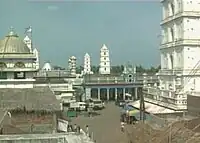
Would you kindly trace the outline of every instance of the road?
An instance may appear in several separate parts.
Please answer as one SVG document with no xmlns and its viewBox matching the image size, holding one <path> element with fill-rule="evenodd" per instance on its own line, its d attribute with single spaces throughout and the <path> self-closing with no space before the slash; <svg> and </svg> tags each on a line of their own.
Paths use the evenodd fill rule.
<svg viewBox="0 0 200 143">
<path fill-rule="evenodd" d="M 72 123 L 75 124 L 80 125 L 83 130 L 85 130 L 85 126 L 88 125 L 89 125 L 89 129 L 91 133 L 92 131 L 94 135 L 94 139 L 95 139 L 97 143 L 127 143 L 126 138 L 127 136 L 123 133 L 120 130 L 120 109 L 113 104 L 115 103 L 110 103 L 106 105 L 106 108 L 98 112 L 102 115 L 100 115 L 93 117 L 86 117 L 80 116 L 72 120 Z"/>
</svg>

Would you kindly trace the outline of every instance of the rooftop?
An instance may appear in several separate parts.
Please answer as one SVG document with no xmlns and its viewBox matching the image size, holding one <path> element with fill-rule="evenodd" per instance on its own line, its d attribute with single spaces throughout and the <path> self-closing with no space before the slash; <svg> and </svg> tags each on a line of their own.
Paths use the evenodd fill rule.
<svg viewBox="0 0 200 143">
<path fill-rule="evenodd" d="M 29 48 L 27 46 L 22 39 L 21 40 L 17 34 L 16 34 L 11 30 L 9 34 L 2 40 L 0 40 L 0 54 L 8 53 L 11 54 L 29 54 L 30 52 Z"/>
<path fill-rule="evenodd" d="M 60 109 L 60 105 L 59 101 L 57 101 L 55 96 L 51 90 L 47 87 L 36 87 L 38 88 L 24 89 L 8 89 L 8 88 L 0 90 L 0 107 L 1 109 L 12 110 L 19 108 L 23 108 L 22 109 L 25 107 L 27 111 L 36 110 L 55 111 L 61 110 Z"/>
</svg>

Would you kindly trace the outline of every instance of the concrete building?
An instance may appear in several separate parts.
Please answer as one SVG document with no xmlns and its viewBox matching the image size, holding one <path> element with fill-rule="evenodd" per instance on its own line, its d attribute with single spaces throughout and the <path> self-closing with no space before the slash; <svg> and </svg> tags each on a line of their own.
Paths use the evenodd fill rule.
<svg viewBox="0 0 200 143">
<path fill-rule="evenodd" d="M 93 74 L 92 70 L 91 69 L 91 58 L 89 54 L 87 52 L 84 57 L 84 64 L 83 68 L 84 66 L 83 74 Z"/>
<path fill-rule="evenodd" d="M 8 35 L 3 38 L 0 42 L 0 60 L 1 58 L 0 67 L 0 82 L 1 80 L 0 88 L 33 88 L 33 83 L 35 80 L 33 79 L 34 75 L 39 69 L 38 52 L 32 52 L 30 45 L 30 38 L 28 43 L 25 43 L 28 38 L 29 37 L 25 37 L 25 42 L 22 40 L 20 38 L 13 30 L 13 28 L 12 28 Z"/>
<path fill-rule="evenodd" d="M 104 43 L 100 51 L 100 64 L 99 73 L 102 74 L 108 74 L 106 75 L 110 74 L 110 69 L 111 69 L 110 65 L 109 50 L 105 44 Z"/>
<path fill-rule="evenodd" d="M 42 70 L 47 71 L 51 71 L 52 69 L 50 62 L 46 62 L 43 67 Z"/>
<path fill-rule="evenodd" d="M 163 19 L 161 23 L 162 33 L 162 41 L 160 49 L 161 55 L 161 69 L 158 74 L 160 86 L 156 87 L 156 85 L 152 87 L 145 85 L 147 90 L 145 92 L 145 100 L 152 103 L 161 105 L 174 110 L 183 110 L 187 109 L 187 94 L 200 91 L 200 71 L 198 71 L 199 67 L 200 55 L 199 57 L 200 50 L 199 46 L 200 30 L 199 26 L 200 22 L 200 13 L 199 2 L 194 0 L 188 1 L 162 0 L 163 14 Z"/>
</svg>

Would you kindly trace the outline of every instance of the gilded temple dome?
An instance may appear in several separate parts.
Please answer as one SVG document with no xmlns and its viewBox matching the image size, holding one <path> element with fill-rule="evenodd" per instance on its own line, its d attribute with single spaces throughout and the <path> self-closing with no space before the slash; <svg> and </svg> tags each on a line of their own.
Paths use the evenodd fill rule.
<svg viewBox="0 0 200 143">
<path fill-rule="evenodd" d="M 18 35 L 16 34 L 11 30 L 9 34 L 2 40 L 0 40 L 0 54 L 26 54 L 30 53 L 30 50 L 24 42 L 24 41 L 20 39 Z"/>
</svg>

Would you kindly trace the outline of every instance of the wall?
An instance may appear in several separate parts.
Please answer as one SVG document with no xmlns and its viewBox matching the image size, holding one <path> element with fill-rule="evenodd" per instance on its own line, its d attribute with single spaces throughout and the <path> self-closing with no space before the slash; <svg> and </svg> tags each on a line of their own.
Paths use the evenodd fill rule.
<svg viewBox="0 0 200 143">
<path fill-rule="evenodd" d="M 187 104 L 188 114 L 195 115 L 195 116 L 198 115 L 199 117 L 200 113 L 200 96 L 197 96 L 187 95 Z"/>
<path fill-rule="evenodd" d="M 31 125 L 33 124 L 32 132 L 37 133 L 52 133 L 54 124 L 54 116 L 49 114 L 45 115 L 37 116 L 37 115 L 33 113 L 34 114 L 28 113 L 30 114 L 20 113 L 11 113 L 12 117 L 12 124 L 24 131 L 28 133 L 31 131 Z"/>
<path fill-rule="evenodd" d="M 183 10 L 186 11 L 196 11 L 200 12 L 200 8 L 199 10 L 200 5 L 199 0 L 182 0 L 183 6 Z"/>
</svg>

